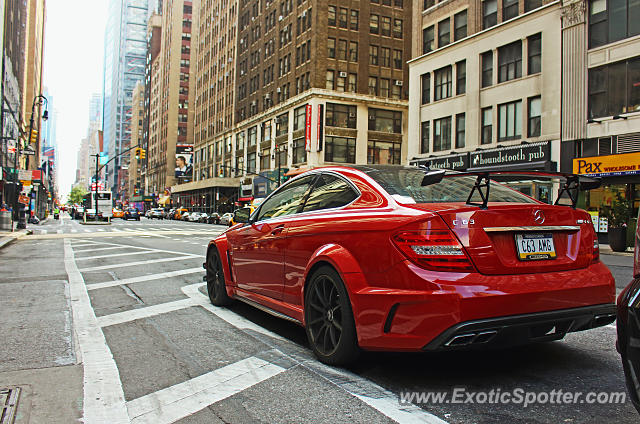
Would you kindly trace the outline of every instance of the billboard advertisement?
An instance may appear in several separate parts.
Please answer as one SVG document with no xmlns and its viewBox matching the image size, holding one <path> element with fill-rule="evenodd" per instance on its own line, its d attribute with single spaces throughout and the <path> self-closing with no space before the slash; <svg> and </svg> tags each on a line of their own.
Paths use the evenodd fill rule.
<svg viewBox="0 0 640 424">
<path fill-rule="evenodd" d="M 193 154 L 194 150 L 193 145 L 178 144 L 176 147 L 176 152 L 175 156 L 176 160 L 175 169 L 175 177 L 179 179 L 184 182 L 192 180 L 193 170 Z"/>
</svg>

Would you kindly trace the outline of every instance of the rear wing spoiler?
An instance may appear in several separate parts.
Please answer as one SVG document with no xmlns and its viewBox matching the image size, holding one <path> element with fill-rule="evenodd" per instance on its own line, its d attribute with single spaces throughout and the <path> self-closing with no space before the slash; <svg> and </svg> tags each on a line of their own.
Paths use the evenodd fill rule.
<svg viewBox="0 0 640 424">
<path fill-rule="evenodd" d="M 568 173 L 544 171 L 480 171 L 478 172 L 458 172 L 446 173 L 444 177 L 476 176 L 476 181 L 469 195 L 466 203 L 474 206 L 478 206 L 482 209 L 487 209 L 489 200 L 490 186 L 491 178 L 497 177 L 501 180 L 508 180 L 512 177 L 533 177 L 552 179 L 562 179 L 561 187 L 554 205 L 561 205 L 560 200 L 566 193 L 571 201 L 571 207 L 575 209 L 577 203 L 579 191 L 591 190 L 599 187 L 601 183 L 600 179 L 594 178 Z M 476 190 L 483 202 L 472 202 L 471 200 Z"/>
</svg>

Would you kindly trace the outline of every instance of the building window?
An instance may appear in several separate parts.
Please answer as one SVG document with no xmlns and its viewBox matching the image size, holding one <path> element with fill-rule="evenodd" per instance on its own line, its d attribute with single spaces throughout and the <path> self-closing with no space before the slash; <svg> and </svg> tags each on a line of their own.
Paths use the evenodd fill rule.
<svg viewBox="0 0 640 424">
<path fill-rule="evenodd" d="M 380 58 L 380 65 L 384 67 L 391 67 L 391 48 L 381 47 L 380 52 L 381 53 Z"/>
<path fill-rule="evenodd" d="M 527 42 L 528 50 L 528 73 L 529 75 L 541 72 L 541 34 L 539 33 L 529 37 Z"/>
<path fill-rule="evenodd" d="M 434 27 L 433 25 L 431 26 L 423 29 L 423 54 L 428 53 L 434 50 Z"/>
<path fill-rule="evenodd" d="M 306 118 L 306 105 L 302 105 L 304 106 L 299 107 L 294 110 L 294 126 L 293 131 L 299 130 L 305 128 Z"/>
<path fill-rule="evenodd" d="M 336 6 L 330 6 L 332 5 L 328 6 L 328 26 L 336 26 Z"/>
<path fill-rule="evenodd" d="M 379 54 L 379 47 L 374 45 L 370 45 L 369 48 L 369 52 L 370 62 L 369 60 L 370 65 L 377 65 L 379 64 L 378 60 Z"/>
<path fill-rule="evenodd" d="M 357 115 L 356 105 L 348 105 L 331 103 L 326 103 L 326 115 L 325 122 L 327 126 L 356 129 Z"/>
<path fill-rule="evenodd" d="M 499 125 L 498 141 L 505 141 L 519 139 L 521 136 L 521 101 L 515 101 L 499 105 L 498 106 L 498 127 Z"/>
<path fill-rule="evenodd" d="M 420 154 L 429 153 L 430 149 L 430 121 L 426 121 L 421 123 L 421 135 Z"/>
<path fill-rule="evenodd" d="M 498 48 L 498 64 L 499 68 L 498 79 L 499 83 L 522 77 L 522 42 L 519 40 L 504 46 Z"/>
<path fill-rule="evenodd" d="M 344 40 L 340 39 L 339 41 L 338 39 L 337 49 L 337 53 L 336 55 L 338 60 L 341 60 L 346 61 L 347 59 L 347 40 Z"/>
<path fill-rule="evenodd" d="M 307 158 L 305 147 L 305 139 L 306 138 L 303 137 L 293 140 L 293 163 L 301 163 L 306 162 Z"/>
<path fill-rule="evenodd" d="M 430 102 L 430 93 L 431 77 L 430 73 L 426 73 L 421 75 L 421 103 L 422 105 L 427 104 Z"/>
<path fill-rule="evenodd" d="M 542 0 L 525 0 L 524 3 L 524 8 L 525 12 L 528 12 L 542 6 Z"/>
<path fill-rule="evenodd" d="M 380 164 L 387 165 L 400 164 L 401 154 L 401 143 L 373 140 L 368 140 L 367 163 L 370 164 Z"/>
<path fill-rule="evenodd" d="M 397 69 L 402 69 L 403 65 L 402 54 L 402 50 L 400 50 L 394 49 L 393 55 L 394 55 L 393 59 L 394 63 L 394 68 Z"/>
<path fill-rule="evenodd" d="M 390 91 L 390 80 L 387 78 L 380 78 L 380 96 L 383 97 L 389 97 Z"/>
<path fill-rule="evenodd" d="M 391 36 L 391 18 L 386 16 L 381 16 L 380 21 L 380 34 L 384 36 Z"/>
<path fill-rule="evenodd" d="M 348 85 L 347 90 L 350 92 L 357 92 L 357 74 L 351 72 L 348 76 Z"/>
<path fill-rule="evenodd" d="M 423 10 L 425 10 L 435 5 L 436 0 L 423 0 Z"/>
<path fill-rule="evenodd" d="M 336 80 L 336 90 L 341 92 L 345 92 L 346 80 L 346 72 L 340 72 Z"/>
<path fill-rule="evenodd" d="M 456 63 L 456 95 L 466 94 L 466 60 L 464 60 Z"/>
<path fill-rule="evenodd" d="M 332 70 L 327 70 L 326 75 L 326 81 L 325 88 L 330 90 L 334 90 L 335 89 L 334 82 L 335 76 L 335 72 Z"/>
<path fill-rule="evenodd" d="M 254 126 L 248 129 L 248 145 L 249 147 L 254 146 L 256 145 L 257 139 L 257 126 Z"/>
<path fill-rule="evenodd" d="M 354 138 L 327 136 L 325 139 L 325 156 L 324 160 L 327 162 L 350 163 L 355 163 L 356 139 Z"/>
<path fill-rule="evenodd" d="M 491 86 L 493 83 L 493 51 L 488 51 L 483 53 L 481 57 L 482 67 L 482 77 L 481 86 L 482 88 Z"/>
<path fill-rule="evenodd" d="M 359 11 L 357 10 L 351 10 L 350 13 L 350 29 L 356 31 L 358 31 L 359 25 Z"/>
<path fill-rule="evenodd" d="M 393 37 L 396 38 L 402 39 L 403 37 L 403 23 L 402 19 L 394 19 L 393 22 Z"/>
<path fill-rule="evenodd" d="M 539 137 L 541 134 L 541 97 L 537 96 L 528 99 L 528 137 Z"/>
<path fill-rule="evenodd" d="M 348 9 L 346 8 L 339 8 L 338 26 L 341 28 L 347 28 L 348 22 Z"/>
<path fill-rule="evenodd" d="M 251 174 L 255 173 L 256 169 L 256 152 L 252 152 L 247 154 L 247 174 Z"/>
<path fill-rule="evenodd" d="M 288 126 L 289 114 L 285 112 L 285 113 L 282 114 L 277 116 L 276 121 L 276 137 L 283 135 L 288 133 Z"/>
<path fill-rule="evenodd" d="M 461 113 L 456 115 L 456 125 L 455 148 L 465 148 L 465 125 L 466 121 L 465 117 L 465 113 Z"/>
<path fill-rule="evenodd" d="M 335 58 L 336 56 L 336 39 L 334 38 L 328 38 L 327 47 L 327 54 L 328 58 Z"/>
<path fill-rule="evenodd" d="M 268 147 L 267 149 L 263 149 L 261 152 L 260 159 L 260 169 L 262 170 L 266 170 L 270 169 L 270 150 Z"/>
<path fill-rule="evenodd" d="M 370 33 L 374 34 L 378 34 L 379 32 L 379 16 L 374 14 L 370 15 Z"/>
<path fill-rule="evenodd" d="M 369 108 L 368 113 L 369 123 L 367 128 L 371 131 L 376 131 L 390 133 L 401 133 L 402 127 L 402 112 L 379 109 Z"/>
<path fill-rule="evenodd" d="M 450 97 L 452 92 L 452 66 L 446 66 L 446 67 L 439 69 L 434 72 L 435 76 L 434 87 L 434 101 L 436 101 Z"/>
<path fill-rule="evenodd" d="M 640 56 L 629 60 L 613 63 L 596 68 L 589 69 L 588 73 L 589 87 L 589 118 L 595 118 L 607 116 L 614 116 L 626 113 L 640 111 Z"/>
<path fill-rule="evenodd" d="M 640 2 L 637 0 L 590 0 L 589 5 L 589 48 L 594 48 L 609 43 L 640 34 Z"/>
<path fill-rule="evenodd" d="M 497 0 L 484 0 L 482 4 L 483 10 L 483 29 L 486 29 L 496 25 L 497 23 Z"/>
<path fill-rule="evenodd" d="M 457 41 L 467 36 L 467 10 L 458 13 L 454 15 L 454 41 Z"/>
<path fill-rule="evenodd" d="M 438 48 L 442 47 L 450 43 L 450 19 L 446 18 L 438 23 Z"/>
<path fill-rule="evenodd" d="M 373 95 L 377 95 L 378 93 L 378 82 L 377 77 L 369 77 L 368 82 L 368 94 Z"/>
<path fill-rule="evenodd" d="M 443 118 L 434 120 L 434 136 L 433 151 L 436 152 L 451 149 L 451 117 L 445 117 Z"/>
<path fill-rule="evenodd" d="M 349 45 L 349 61 L 352 62 L 357 62 L 358 60 L 358 43 L 350 40 Z"/>
<path fill-rule="evenodd" d="M 481 144 L 492 144 L 492 107 L 482 108 L 482 116 L 481 139 Z"/>
<path fill-rule="evenodd" d="M 502 21 L 508 20 L 518 16 L 519 0 L 503 0 L 503 10 Z"/>
</svg>

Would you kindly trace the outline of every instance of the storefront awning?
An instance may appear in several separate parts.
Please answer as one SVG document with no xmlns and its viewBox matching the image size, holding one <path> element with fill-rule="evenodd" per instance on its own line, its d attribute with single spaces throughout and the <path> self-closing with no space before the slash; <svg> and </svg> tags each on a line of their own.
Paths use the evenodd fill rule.
<svg viewBox="0 0 640 424">
<path fill-rule="evenodd" d="M 251 195 L 251 197 L 242 197 L 238 198 L 237 202 L 248 202 L 253 200 L 254 199 Z"/>
</svg>

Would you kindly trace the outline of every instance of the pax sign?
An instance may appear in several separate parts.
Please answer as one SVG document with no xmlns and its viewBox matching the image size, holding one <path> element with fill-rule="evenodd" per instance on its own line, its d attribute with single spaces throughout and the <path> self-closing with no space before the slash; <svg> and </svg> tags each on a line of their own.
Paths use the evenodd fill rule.
<svg viewBox="0 0 640 424">
<path fill-rule="evenodd" d="M 573 160 L 573 173 L 590 176 L 608 176 L 629 175 L 640 174 L 640 153 L 629 153 L 627 154 L 589 157 L 585 158 L 578 158 Z"/>
</svg>

